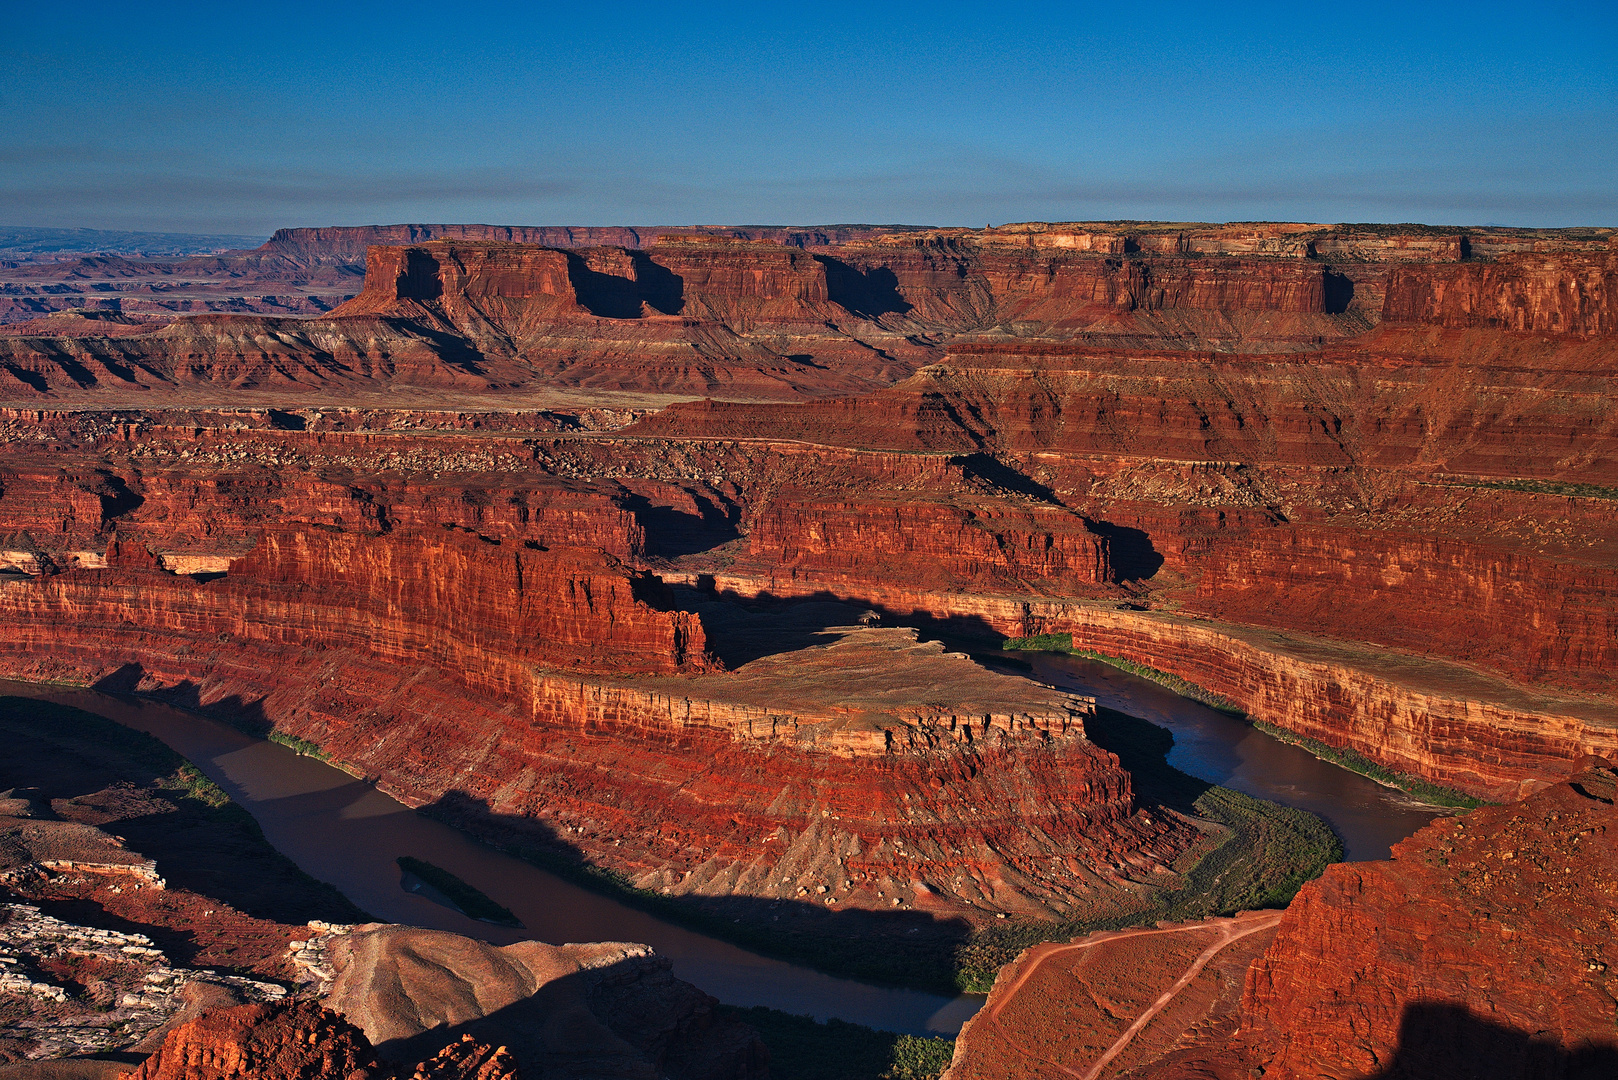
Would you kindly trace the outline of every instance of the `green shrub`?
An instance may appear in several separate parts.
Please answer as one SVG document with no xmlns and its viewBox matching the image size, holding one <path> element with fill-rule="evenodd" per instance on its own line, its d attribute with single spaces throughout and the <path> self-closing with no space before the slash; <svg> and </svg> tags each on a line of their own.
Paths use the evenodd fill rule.
<svg viewBox="0 0 1618 1080">
<path fill-rule="evenodd" d="M 721 1006 L 721 1010 L 757 1029 L 770 1052 L 770 1073 L 773 1080 L 936 1080 L 950 1063 L 955 1042 L 947 1038 L 931 1038 L 893 1033 L 835 1019 L 822 1023 L 809 1016 L 795 1015 L 764 1007 L 741 1008 Z"/>
</svg>

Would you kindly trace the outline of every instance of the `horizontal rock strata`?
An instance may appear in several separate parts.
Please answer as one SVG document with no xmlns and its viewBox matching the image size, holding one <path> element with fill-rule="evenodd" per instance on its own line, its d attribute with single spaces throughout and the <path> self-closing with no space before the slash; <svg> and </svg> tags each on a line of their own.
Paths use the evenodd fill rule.
<svg viewBox="0 0 1618 1080">
<path fill-rule="evenodd" d="M 987 672 L 904 629 L 837 628 L 719 675 L 689 676 L 716 665 L 672 630 L 702 627 L 697 614 L 651 608 L 599 560 L 586 573 L 564 557 L 443 532 L 446 540 L 396 532 L 379 538 L 315 530 L 273 536 L 220 579 L 201 584 L 112 550 L 111 567 L 0 584 L 0 601 L 10 626 L 3 665 L 10 674 L 178 694 L 187 703 L 253 713 L 318 744 L 412 805 L 432 804 L 471 827 L 520 833 L 549 849 L 579 853 L 669 893 L 803 898 L 815 886 L 814 902 L 872 907 L 931 906 L 968 915 L 1128 904 L 1179 880 L 1168 868 L 1196 831 L 1135 813 L 1127 775 L 1082 733 L 1092 703 Z M 645 676 L 582 676 L 606 663 Z M 478 580 L 501 583 L 483 595 Z"/>
</svg>

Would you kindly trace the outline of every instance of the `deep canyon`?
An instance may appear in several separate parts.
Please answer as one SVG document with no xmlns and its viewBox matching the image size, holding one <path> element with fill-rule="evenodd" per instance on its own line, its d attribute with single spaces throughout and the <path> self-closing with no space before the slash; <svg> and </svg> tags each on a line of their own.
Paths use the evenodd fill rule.
<svg viewBox="0 0 1618 1080">
<path fill-rule="evenodd" d="M 1385 862 L 1333 865 L 1285 910 L 1142 935 L 1039 946 L 1003 970 L 989 1007 L 958 1045 L 953 1076 L 1029 1074 L 1015 1056 L 1056 1022 L 1016 993 L 1113 1001 L 1109 1017 L 1133 1017 L 1184 971 L 1190 988 L 1160 1020 L 1051 1050 L 1095 1076 L 1292 1075 L 1431 1075 L 1478 1024 L 1480 978 L 1491 987 L 1488 1034 L 1531 1076 L 1612 1061 L 1610 762 L 1618 747 L 1618 235 L 1611 230 L 1068 222 L 994 228 L 535 229 L 429 225 L 283 230 L 259 250 L 161 262 L 95 258 L 16 266 L 0 279 L 0 676 L 155 697 L 323 754 L 389 795 L 488 842 L 759 943 L 790 922 L 796 951 L 863 977 L 915 982 L 922 957 L 1018 928 L 1149 927 L 1242 832 L 1143 773 L 1113 711 L 991 653 L 1006 639 L 1032 639 L 1129 664 L 1388 781 L 1483 808 L 1430 825 Z M 765 1053 L 653 961 L 612 953 L 626 988 L 656 985 L 677 1036 L 628 1035 L 593 982 L 562 1003 L 629 1044 L 617 1076 L 678 1062 L 685 1075 L 763 1075 Z M 326 992 L 348 1021 L 262 1002 L 170 1031 L 142 1076 L 269 1022 L 320 1035 L 359 1074 L 390 1046 L 353 998 Z M 434 944 L 530 995 L 578 956 L 514 959 Z M 1552 1023 L 1502 987 L 1530 964 L 1565 1004 Z M 515 1069 L 473 1028 L 464 1075 Z M 396 1060 L 426 1069 L 443 1048 L 416 1040 Z M 1578 945 L 1544 945 L 1575 925 Z"/>
</svg>

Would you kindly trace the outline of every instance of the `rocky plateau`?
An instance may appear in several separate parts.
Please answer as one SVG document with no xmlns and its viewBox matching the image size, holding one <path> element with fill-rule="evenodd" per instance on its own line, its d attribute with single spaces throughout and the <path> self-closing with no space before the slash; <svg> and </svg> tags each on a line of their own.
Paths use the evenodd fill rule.
<svg viewBox="0 0 1618 1080">
<path fill-rule="evenodd" d="M 901 228 L 587 229 L 430 226 L 284 230 L 257 251 L 138 264 L 108 258 L 22 266 L 0 273 L 9 321 L 0 337 L 0 675 L 152 695 L 309 742 L 386 791 L 491 841 L 586 866 L 699 913 L 770 933 L 785 909 L 836 912 L 797 932 L 883 942 L 928 926 L 1131 916 L 1186 883 L 1211 823 L 1146 804 L 1121 761 L 1090 738 L 1096 704 L 981 662 L 983 647 L 1043 634 L 1192 683 L 1268 725 L 1391 771 L 1498 804 L 1423 830 L 1386 863 L 1333 866 L 1286 910 L 1043 946 L 1010 967 L 957 1053 L 953 1075 L 1264 1075 L 1426 1076 L 1476 1036 L 1539 1076 L 1607 1060 L 1612 998 L 1599 979 L 1614 855 L 1600 840 L 1610 783 L 1589 755 L 1618 755 L 1618 240 L 1610 230 L 1441 230 L 1412 226 L 1036 223 L 982 230 Z M 363 930 L 350 943 L 371 975 L 338 1014 L 267 1004 L 170 1029 L 146 1076 L 180 1076 L 193 1058 L 240 1070 L 256 1027 L 281 1025 L 357 1076 L 397 1042 L 426 1075 L 503 1075 L 538 1019 L 468 1027 L 462 1074 L 414 1039 L 431 1024 L 365 1018 L 378 978 L 411 1001 L 412 967 L 382 947 L 403 931 Z M 586 1008 L 549 982 L 597 978 L 596 949 L 666 998 L 668 971 L 625 945 L 487 953 L 453 944 L 512 1008 Z M 691 1076 L 763 1069 L 743 1038 L 713 1019 L 715 1050 L 691 1051 Z M 668 1045 L 597 1010 L 584 1026 L 635 1061 L 670 1061 Z M 65 815 L 49 841 L 133 866 Z M 245 282 L 301 300 L 229 306 Z M 14 824 L 20 866 L 42 827 Z M 398 949 L 417 958 L 451 945 L 422 938 Z"/>
</svg>

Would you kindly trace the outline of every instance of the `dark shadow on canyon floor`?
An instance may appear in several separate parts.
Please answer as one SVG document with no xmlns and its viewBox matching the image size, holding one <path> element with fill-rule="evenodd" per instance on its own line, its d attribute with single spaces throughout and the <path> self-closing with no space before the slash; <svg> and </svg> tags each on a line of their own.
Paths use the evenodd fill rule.
<svg viewBox="0 0 1618 1080">
<path fill-rule="evenodd" d="M 951 992 L 962 974 L 975 986 L 983 983 L 997 965 L 1037 941 L 1169 917 L 1188 918 L 1286 902 L 1299 883 L 1318 872 L 1315 848 L 1330 842 L 1329 830 L 1316 837 L 1286 818 L 1292 811 L 1259 803 L 1180 773 L 1164 761 L 1173 736 L 1144 721 L 1104 711 L 1085 726 L 1095 743 L 1118 754 L 1133 776 L 1139 806 L 1193 814 L 1221 823 L 1238 842 L 1225 845 L 1189 873 L 1183 892 L 1163 895 L 1151 910 L 1094 912 L 1070 922 L 1044 924 L 1009 921 L 976 932 L 966 920 L 908 909 L 839 910 L 812 893 L 791 899 L 739 895 L 681 896 L 635 888 L 620 874 L 596 864 L 575 840 L 541 819 L 495 812 L 481 796 L 452 789 L 423 811 L 496 848 L 640 910 L 767 955 L 868 982 Z M 736 636 L 732 641 L 758 655 L 794 647 L 794 632 L 816 645 L 835 640 L 835 628 L 857 625 L 868 609 L 834 600 L 782 601 L 794 618 L 782 621 L 768 603 L 742 605 L 708 591 L 679 588 L 696 608 L 714 607 L 746 629 L 750 619 L 760 619 L 768 633 Z M 203 704 L 194 684 L 163 689 L 147 686 L 147 696 L 211 716 L 257 736 L 271 730 L 260 703 L 232 698 Z M 667 864 L 676 874 L 711 857 L 711 851 L 690 852 L 680 847 L 678 822 L 670 821 L 668 853 L 652 852 L 648 867 Z M 125 693 L 140 687 L 144 673 L 132 664 L 99 687 Z M 1315 845 L 1277 869 L 1274 852 L 1288 854 L 1303 841 Z M 575 732 L 558 738 L 590 738 L 589 733 Z M 984 626 L 971 636 L 984 641 Z"/>
<path fill-rule="evenodd" d="M 633 888 L 623 876 L 591 863 L 585 852 L 543 820 L 492 812 L 486 800 L 454 789 L 419 811 L 458 829 L 490 846 L 636 909 L 760 953 L 838 975 L 884 984 L 952 993 L 955 952 L 972 936 L 966 921 L 910 910 L 882 911 L 838 911 L 818 902 L 745 897 L 678 897 Z M 248 734 L 266 738 L 274 729 L 260 703 L 232 696 L 203 703 L 196 684 L 182 683 L 165 689 L 148 688 L 139 695 L 215 719 Z M 94 686 L 100 692 L 131 695 L 147 676 L 140 664 L 127 664 Z M 322 918 L 336 922 L 365 920 L 361 914 L 341 919 L 328 912 L 284 921 Z M 251 913 L 249 896 L 242 896 L 240 905 Z"/>
<path fill-rule="evenodd" d="M 36 819 L 73 821 L 104 829 L 123 838 L 128 849 L 153 860 L 170 890 L 183 890 L 223 902 L 248 916 L 296 924 L 316 918 L 339 923 L 365 917 L 333 888 L 313 880 L 269 844 L 252 816 L 236 804 L 212 805 L 174 785 L 183 759 L 152 737 L 81 710 L 29 698 L 0 698 L 0 732 L 8 751 L 0 760 L 0 789 L 24 789 L 35 804 Z M 70 921 L 147 934 L 177 963 L 189 964 L 198 951 L 193 935 L 182 929 L 139 924 L 105 911 L 93 898 L 62 897 L 55 900 L 30 899 L 51 915 Z M 122 681 L 138 680 L 139 674 L 125 670 Z"/>
<path fill-rule="evenodd" d="M 672 558 L 708 551 L 741 537 L 735 507 L 722 505 L 698 496 L 693 498 L 694 512 L 670 506 L 656 505 L 644 496 L 634 495 L 622 500 L 622 506 L 631 512 L 646 533 L 646 554 L 653 557 Z"/>
<path fill-rule="evenodd" d="M 962 456 L 956 460 L 967 478 L 976 478 L 998 488 L 1027 496 L 1048 503 L 1060 505 L 1060 501 L 1052 489 L 987 453 L 981 452 Z"/>
<path fill-rule="evenodd" d="M 636 888 L 622 875 L 592 863 L 584 852 L 542 820 L 493 812 L 485 799 L 453 790 L 419 812 L 457 828 L 495 848 L 636 909 L 765 955 L 842 976 L 874 983 L 954 993 L 955 953 L 972 937 L 971 925 L 961 918 L 944 918 L 916 910 L 838 910 L 818 901 L 745 896 L 677 896 Z"/>
<path fill-rule="evenodd" d="M 1198 815 L 1197 800 L 1217 785 L 1185 773 L 1167 764 L 1167 757 L 1174 744 L 1174 736 L 1170 731 L 1148 721 L 1106 708 L 1097 708 L 1096 715 L 1085 724 L 1086 736 L 1098 746 L 1118 756 L 1121 766 L 1131 774 L 1137 805 L 1172 809 L 1193 816 Z"/>
<path fill-rule="evenodd" d="M 1138 528 L 1117 525 L 1109 522 L 1086 519 L 1087 528 L 1108 540 L 1109 563 L 1112 580 L 1119 582 L 1139 581 L 1152 578 L 1165 563 L 1163 555 L 1157 551 L 1148 533 Z"/>
<path fill-rule="evenodd" d="M 603 967 L 562 975 L 538 986 L 535 992 L 474 1019 L 453 1023 L 440 1023 L 414 1035 L 383 1040 L 374 1047 L 381 1058 L 406 1065 L 424 1060 L 466 1036 L 491 1046 L 506 1046 L 525 1076 L 642 1075 L 650 1064 L 661 1077 L 753 1076 L 762 1071 L 764 1056 L 754 1031 L 728 1013 L 708 1014 L 700 988 L 681 987 L 667 972 L 646 972 L 642 961 L 619 960 Z M 421 981 L 433 965 L 401 958 L 414 976 L 410 997 L 395 997 L 394 1006 L 404 1026 L 415 1026 L 414 1009 L 428 1013 L 418 1021 L 431 1023 L 446 1011 L 477 1010 L 479 993 L 458 974 L 446 970 L 439 985 Z M 676 1027 L 671 1022 L 688 1012 L 696 1015 Z"/>
<path fill-rule="evenodd" d="M 879 615 L 865 606 L 822 597 L 781 601 L 766 597 L 746 601 L 731 597 L 721 597 L 709 588 L 681 587 L 672 590 L 677 608 L 699 615 L 710 649 L 730 671 L 761 658 L 832 644 L 841 636 L 838 630 L 877 622 Z"/>
<path fill-rule="evenodd" d="M 983 617 L 975 615 L 952 615 L 940 618 L 922 610 L 898 608 L 871 601 L 843 598 L 825 589 L 804 595 L 784 596 L 766 590 L 744 595 L 733 590 L 718 590 L 711 578 L 700 578 L 697 589 L 676 589 L 684 610 L 696 610 L 687 606 L 717 601 L 748 611 L 779 614 L 784 624 L 800 618 L 823 619 L 821 627 L 876 622 L 882 626 L 917 628 L 925 641 L 930 637 L 957 639 L 998 646 L 1005 637 Z M 817 605 L 821 608 L 812 616 L 793 615 L 791 609 L 795 607 L 811 608 Z M 853 617 L 843 622 L 830 621 L 846 615 Z"/>
<path fill-rule="evenodd" d="M 1554 1040 L 1494 1023 L 1457 1004 L 1420 1001 L 1405 1008 L 1395 1055 L 1385 1068 L 1366 1080 L 1610 1080 L 1618 1075 L 1618 1041 L 1601 1041 L 1567 1047 Z"/>
<path fill-rule="evenodd" d="M 641 300 L 636 282 L 629 278 L 597 271 L 589 267 L 581 255 L 573 251 L 564 252 L 567 262 L 568 274 L 579 304 L 591 314 L 601 318 L 624 319 L 640 318 L 641 313 Z"/>
<path fill-rule="evenodd" d="M 640 300 L 655 312 L 666 315 L 680 315 L 684 305 L 684 282 L 682 277 L 654 261 L 648 252 L 632 249 L 629 253 L 635 272 L 636 287 Z"/>
<path fill-rule="evenodd" d="M 1329 314 L 1340 314 L 1347 311 L 1354 298 L 1355 286 L 1352 279 L 1343 274 L 1328 270 L 1324 273 L 1323 290 L 1324 311 Z"/>
</svg>

